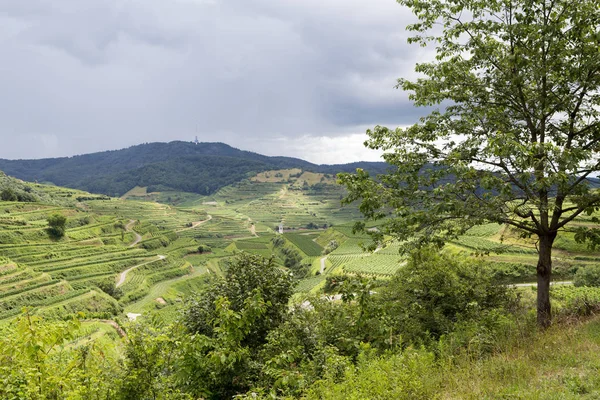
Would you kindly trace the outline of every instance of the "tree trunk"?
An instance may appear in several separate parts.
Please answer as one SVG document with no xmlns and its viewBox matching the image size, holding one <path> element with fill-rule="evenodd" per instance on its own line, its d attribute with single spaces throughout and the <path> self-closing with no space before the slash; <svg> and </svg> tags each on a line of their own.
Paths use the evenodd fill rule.
<svg viewBox="0 0 600 400">
<path fill-rule="evenodd" d="M 552 267 L 552 262 L 551 257 L 553 242 L 556 237 L 556 233 L 552 234 L 546 235 L 539 237 L 539 255 L 537 267 L 537 323 L 539 327 L 544 329 L 550 326 L 551 322 L 550 286 Z"/>
</svg>

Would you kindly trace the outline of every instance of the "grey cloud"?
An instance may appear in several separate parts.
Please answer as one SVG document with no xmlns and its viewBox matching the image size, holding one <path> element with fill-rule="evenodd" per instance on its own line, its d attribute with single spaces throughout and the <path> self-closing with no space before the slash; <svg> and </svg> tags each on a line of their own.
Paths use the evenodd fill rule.
<svg viewBox="0 0 600 400">
<path fill-rule="evenodd" d="M 407 46 L 404 27 L 412 17 L 392 0 L 85 0 L 0 0 L 0 36 L 0 50 L 4 57 L 0 70 L 0 137 L 6 145 L 0 150 L 0 157 L 19 158 L 65 155 L 118 148 L 149 141 L 189 140 L 197 133 L 205 141 L 225 140 L 233 145 L 254 140 L 278 147 L 277 137 L 346 135 L 355 125 L 358 133 L 363 129 L 360 125 L 413 123 L 420 113 L 409 104 L 406 95 L 394 89 L 396 78 L 410 73 L 416 60 L 428 55 L 422 49 Z M 286 155 L 285 146 L 279 152 Z"/>
</svg>

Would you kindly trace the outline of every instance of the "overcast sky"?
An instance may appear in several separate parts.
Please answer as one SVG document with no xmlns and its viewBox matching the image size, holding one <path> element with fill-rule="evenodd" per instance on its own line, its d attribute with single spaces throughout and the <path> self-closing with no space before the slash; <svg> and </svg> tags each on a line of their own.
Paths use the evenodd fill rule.
<svg viewBox="0 0 600 400">
<path fill-rule="evenodd" d="M 73 155 L 126 147 L 145 142 L 180 140 L 221 141 L 242 149 L 269 155 L 297 156 L 318 163 L 334 163 L 376 159 L 378 155 L 363 148 L 365 129 L 380 123 L 391 126 L 415 123 L 420 111 L 410 106 L 406 94 L 393 88 L 398 77 L 411 75 L 415 63 L 423 58 L 424 50 L 407 42 L 404 28 L 413 16 L 393 0 L 0 0 L 0 123 L 0 158 L 35 158 Z"/>
</svg>

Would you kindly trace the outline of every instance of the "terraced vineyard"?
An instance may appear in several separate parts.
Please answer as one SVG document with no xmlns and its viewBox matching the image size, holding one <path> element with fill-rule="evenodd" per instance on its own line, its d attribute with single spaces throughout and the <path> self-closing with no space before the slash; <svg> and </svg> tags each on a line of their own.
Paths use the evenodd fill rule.
<svg viewBox="0 0 600 400">
<path fill-rule="evenodd" d="M 291 242 L 296 246 L 303 252 L 308 256 L 318 256 L 322 254 L 323 248 L 317 243 L 315 241 L 316 237 L 320 234 L 317 232 L 307 232 L 305 233 L 285 233 L 284 237 Z"/>
<path fill-rule="evenodd" d="M 488 253 L 492 252 L 497 253 L 533 254 L 536 253 L 535 249 L 529 247 L 513 245 L 514 244 L 506 244 L 480 237 L 474 236 L 464 236 L 452 241 L 452 243 L 483 253 Z"/>
<path fill-rule="evenodd" d="M 0 253 L 2 257 L 0 268 L 0 320 L 16 315 L 26 306 L 37 308 L 39 312 L 60 318 L 73 313 L 84 312 L 90 317 L 109 317 L 120 313 L 124 305 L 140 297 L 155 283 L 187 274 L 190 266 L 181 257 L 197 247 L 196 241 L 178 240 L 173 228 L 185 225 L 188 221 L 206 218 L 206 214 L 198 211 L 172 211 L 166 206 L 151 203 L 127 202 L 116 200 L 93 200 L 99 196 L 77 192 L 82 201 L 72 200 L 56 201 L 59 205 L 36 203 L 0 202 L 4 214 L 0 220 Z M 59 213 L 67 217 L 66 236 L 60 240 L 51 240 L 46 231 L 47 225 L 46 218 L 53 213 Z M 137 219 L 144 220 L 133 227 L 143 236 L 143 240 L 133 248 L 129 246 L 134 240 L 135 234 L 126 228 L 128 221 Z M 120 273 L 131 268 L 135 271 L 117 291 L 116 280 Z M 40 186 L 40 190 L 48 190 L 49 196 L 62 192 L 56 188 Z M 156 254 L 158 247 L 162 248 L 167 255 L 158 261 Z M 161 243 L 155 247 L 147 245 L 157 241 Z"/>
<path fill-rule="evenodd" d="M 3 257 L 0 267 L 0 320 L 16 315 L 25 306 L 34 307 L 37 311 L 59 318 L 81 311 L 92 317 L 109 317 L 120 313 L 125 308 L 129 310 L 152 310 L 150 297 L 158 293 L 170 293 L 170 302 L 183 281 L 201 278 L 197 275 L 208 270 L 201 265 L 209 263 L 218 275 L 221 263 L 209 260 L 221 260 L 232 255 L 234 251 L 248 251 L 268 257 L 273 254 L 271 239 L 275 236 L 270 226 L 285 220 L 296 225 L 329 223 L 326 217 L 315 212 L 334 204 L 321 193 L 319 199 L 314 192 L 287 186 L 284 191 L 280 182 L 252 182 L 247 181 L 221 190 L 214 199 L 204 198 L 188 202 L 188 206 L 179 208 L 152 202 L 109 198 L 50 186 L 36 185 L 36 192 L 43 203 L 1 202 L 0 210 L 0 253 Z M 323 248 L 313 240 L 319 233 L 308 236 L 292 234 L 287 238 L 305 253 L 311 263 Z M 46 231 L 48 215 L 58 213 L 67 217 L 66 236 L 59 240 L 51 240 Z M 307 181 L 319 183 L 322 179 L 316 173 L 305 176 Z M 147 193 L 130 192 L 130 197 L 147 198 Z M 335 187 L 335 199 L 339 200 L 340 189 Z M 304 287 L 309 288 L 315 285 L 304 283 Z M 323 281 L 320 277 L 312 282 Z"/>
<path fill-rule="evenodd" d="M 356 207 L 340 208 L 339 201 L 344 189 L 331 184 L 332 179 L 316 174 L 298 175 L 297 171 L 282 181 L 273 179 L 277 171 L 269 171 L 256 178 L 228 187 L 209 197 L 183 193 L 154 193 L 146 196 L 140 189 L 129 194 L 134 198 L 185 198 L 185 206 L 176 206 L 147 201 L 118 199 L 44 185 L 18 183 L 20 190 L 30 190 L 40 201 L 28 202 L 0 202 L 0 322 L 7 322 L 25 306 L 34 307 L 37 311 L 58 319 L 82 311 L 89 317 L 111 318 L 125 312 L 144 315 L 155 311 L 174 319 L 182 297 L 191 291 L 201 289 L 211 277 L 221 276 L 225 259 L 240 251 L 272 257 L 283 269 L 292 249 L 298 249 L 299 263 L 309 274 L 296 285 L 296 296 L 320 290 L 328 276 L 338 274 L 357 274 L 387 279 L 403 266 L 404 259 L 400 254 L 401 243 L 389 242 L 374 253 L 364 253 L 363 246 L 369 244 L 369 235 L 352 233 L 353 221 L 360 217 Z M 532 265 L 536 251 L 533 242 L 521 239 L 504 226 L 488 224 L 470 230 L 451 244 L 447 251 L 483 254 L 490 253 L 493 263 Z M 568 275 L 578 267 L 595 263 L 599 258 L 567 234 L 557 238 L 561 269 Z M 46 230 L 48 216 L 56 212 L 67 217 L 65 238 L 51 240 Z M 282 222 L 287 230 L 282 244 L 275 246 L 276 228 Z M 11 178 L 0 176 L 0 185 Z"/>
</svg>

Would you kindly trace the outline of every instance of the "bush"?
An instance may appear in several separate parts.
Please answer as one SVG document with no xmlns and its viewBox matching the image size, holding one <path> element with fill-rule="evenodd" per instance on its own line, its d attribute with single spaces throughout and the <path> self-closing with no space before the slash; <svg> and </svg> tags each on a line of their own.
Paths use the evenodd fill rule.
<svg viewBox="0 0 600 400">
<path fill-rule="evenodd" d="M 65 233 L 67 218 L 63 215 L 57 213 L 51 215 L 47 218 L 48 224 L 47 232 L 50 237 L 55 239 L 59 239 L 63 237 Z"/>
<path fill-rule="evenodd" d="M 18 200 L 17 195 L 13 189 L 9 188 L 4 188 L 0 193 L 0 199 L 4 201 L 16 201 Z"/>
<path fill-rule="evenodd" d="M 210 253 L 211 251 L 211 250 L 210 246 L 206 245 L 199 245 L 197 249 L 197 251 L 199 254 Z"/>
<path fill-rule="evenodd" d="M 34 195 L 30 193 L 26 192 L 21 192 L 17 193 L 17 200 L 20 202 L 34 202 L 38 201 L 38 198 Z"/>
<path fill-rule="evenodd" d="M 393 326 L 408 342 L 421 343 L 437 339 L 454 331 L 459 323 L 485 320 L 487 315 L 508 309 L 516 305 L 516 297 L 512 289 L 495 283 L 489 269 L 479 262 L 472 260 L 461 260 L 429 249 L 412 255 L 407 265 L 399 270 L 383 293 L 383 300 L 393 321 Z"/>
<path fill-rule="evenodd" d="M 574 286 L 579 287 L 587 286 L 588 287 L 600 287 L 600 265 L 590 265 L 588 266 L 580 267 L 577 271 L 574 278 Z"/>
<path fill-rule="evenodd" d="M 326 255 L 337 249 L 339 246 L 338 242 L 335 240 L 331 240 L 327 246 L 325 248 L 322 253 L 324 255 Z"/>
<path fill-rule="evenodd" d="M 309 399 L 376 399 L 430 399 L 435 397 L 436 387 L 431 377 L 436 367 L 433 354 L 427 352 L 423 350 L 417 350 L 409 348 L 401 353 L 372 359 L 360 360 L 357 366 L 347 368 L 342 381 L 331 377 L 319 381 L 311 387 L 304 398 Z"/>
<path fill-rule="evenodd" d="M 190 297 L 184 313 L 184 323 L 191 332 L 213 336 L 213 323 L 218 313 L 216 302 L 221 296 L 231 302 L 231 310 L 238 312 L 242 310 L 249 295 L 255 290 L 259 290 L 262 297 L 268 305 L 264 318 L 257 321 L 249 329 L 246 341 L 250 347 L 263 343 L 268 332 L 276 327 L 284 318 L 288 309 L 288 302 L 293 292 L 294 285 L 289 273 L 282 271 L 274 262 L 272 258 L 268 259 L 247 253 L 240 253 L 235 260 L 228 265 L 225 278 L 217 282 L 204 292 Z"/>
<path fill-rule="evenodd" d="M 121 288 L 117 288 L 114 278 L 110 277 L 110 278 L 102 280 L 96 283 L 96 286 L 105 293 L 118 300 L 123 296 L 123 292 Z"/>
<path fill-rule="evenodd" d="M 574 287 L 566 285 L 559 285 L 551 287 L 551 297 L 554 301 L 553 306 L 554 311 L 557 316 L 565 318 L 575 318 L 595 315 L 600 312 L 600 289 L 593 287 Z"/>
<path fill-rule="evenodd" d="M 271 243 L 272 242 L 274 247 L 280 247 L 284 245 L 285 244 L 285 240 L 284 238 L 280 236 L 276 236 L 271 239 Z"/>
</svg>

